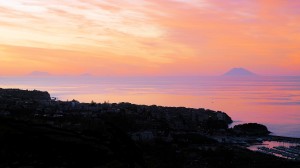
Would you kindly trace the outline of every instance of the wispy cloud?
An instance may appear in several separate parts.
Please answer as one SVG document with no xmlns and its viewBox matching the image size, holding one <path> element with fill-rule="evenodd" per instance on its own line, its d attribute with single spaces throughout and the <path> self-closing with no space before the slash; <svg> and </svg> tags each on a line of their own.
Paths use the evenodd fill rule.
<svg viewBox="0 0 300 168">
<path fill-rule="evenodd" d="M 60 51 L 65 50 L 70 50 L 75 53 L 91 53 L 88 55 L 104 55 L 111 60 L 110 65 L 116 67 L 121 65 L 131 69 L 126 71 L 129 75 L 135 71 L 146 71 L 154 75 L 159 74 L 217 74 L 229 68 L 237 66 L 244 66 L 264 74 L 300 74 L 299 48 L 300 38 L 300 13 L 297 9 L 300 5 L 299 1 L 292 1 L 276 0 L 272 1 L 244 0 L 235 1 L 205 0 L 128 0 L 121 1 L 115 0 L 49 0 L 45 1 L 29 0 L 15 0 L 13 1 L 0 1 L 0 44 L 13 46 L 21 46 L 31 48 L 37 48 Z M 16 55 L 23 55 L 16 49 L 13 54 L 12 52 L 5 56 L 18 62 Z M 132 66 L 127 60 L 138 62 L 145 59 L 148 64 Z M 41 60 L 44 54 L 40 52 L 38 57 L 22 56 L 33 61 Z M 83 62 L 91 65 L 93 70 L 98 67 L 90 62 L 91 58 L 87 57 Z M 19 70 L 11 70 L 10 73 L 17 73 Z M 67 56 L 63 56 L 58 59 L 65 60 Z M 31 65 L 27 62 L 28 70 Z M 47 66 L 47 61 L 42 64 Z"/>
<path fill-rule="evenodd" d="M 262 105 L 271 105 L 286 106 L 300 106 L 300 102 L 260 102 L 255 104 Z"/>
</svg>

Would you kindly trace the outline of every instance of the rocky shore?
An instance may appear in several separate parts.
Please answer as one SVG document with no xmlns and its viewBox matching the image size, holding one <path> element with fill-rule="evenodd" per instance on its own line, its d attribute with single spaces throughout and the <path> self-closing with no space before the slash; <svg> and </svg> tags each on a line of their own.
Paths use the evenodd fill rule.
<svg viewBox="0 0 300 168">
<path fill-rule="evenodd" d="M 15 89 L 0 89 L 0 142 L 6 147 L 0 148 L 0 157 L 5 159 L 0 162 L 0 167 L 70 167 L 74 166 L 87 167 L 176 167 L 207 167 L 211 168 L 218 167 L 299 167 L 299 161 L 279 158 L 274 156 L 248 150 L 247 146 L 269 140 L 288 141 L 299 142 L 299 139 L 282 137 L 270 136 L 263 126 L 255 124 L 237 126 L 234 130 L 227 127 L 233 121 L 226 113 L 207 109 L 197 109 L 181 107 L 170 107 L 138 105 L 127 103 L 98 103 L 94 102 L 88 103 L 81 103 L 75 100 L 69 101 L 62 101 L 51 98 L 49 93 L 36 90 L 32 91 Z"/>
</svg>

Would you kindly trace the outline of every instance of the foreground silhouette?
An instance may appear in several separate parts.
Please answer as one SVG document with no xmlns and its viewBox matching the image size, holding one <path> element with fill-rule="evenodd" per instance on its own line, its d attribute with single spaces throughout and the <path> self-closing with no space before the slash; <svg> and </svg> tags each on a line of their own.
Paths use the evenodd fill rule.
<svg viewBox="0 0 300 168">
<path fill-rule="evenodd" d="M 135 105 L 128 103 L 113 104 L 107 103 L 100 104 L 95 102 L 87 103 L 80 103 L 76 100 L 64 102 L 51 99 L 47 92 L 27 91 L 14 89 L 8 90 L 0 89 L 1 112 L 0 123 L 0 142 L 2 146 L 0 153 L 0 167 L 20 167 L 24 166 L 33 167 L 109 167 L 113 168 L 122 167 L 191 167 L 267 167 L 298 167 L 300 162 L 288 160 L 250 151 L 237 144 L 219 142 L 216 137 L 232 137 L 237 136 L 234 130 L 228 129 L 228 124 L 232 122 L 231 118 L 222 112 L 216 112 L 211 110 L 169 107 Z"/>
</svg>

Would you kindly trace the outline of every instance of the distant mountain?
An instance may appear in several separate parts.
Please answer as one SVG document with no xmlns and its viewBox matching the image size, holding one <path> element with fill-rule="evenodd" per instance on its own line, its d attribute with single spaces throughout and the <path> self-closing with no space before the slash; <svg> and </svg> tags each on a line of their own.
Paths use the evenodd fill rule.
<svg viewBox="0 0 300 168">
<path fill-rule="evenodd" d="M 222 75 L 225 76 L 256 76 L 258 75 L 246 69 L 242 68 L 233 68 L 224 74 Z"/>
<path fill-rule="evenodd" d="M 47 76 L 51 75 L 47 72 L 38 71 L 34 71 L 29 74 L 27 75 L 30 76 Z"/>
<path fill-rule="evenodd" d="M 88 73 L 84 73 L 78 76 L 82 77 L 92 77 L 92 75 Z"/>
</svg>

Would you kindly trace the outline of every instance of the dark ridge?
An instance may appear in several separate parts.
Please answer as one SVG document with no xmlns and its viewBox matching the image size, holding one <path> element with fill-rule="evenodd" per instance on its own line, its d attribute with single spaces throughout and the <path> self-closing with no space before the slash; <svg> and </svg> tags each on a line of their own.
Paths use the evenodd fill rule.
<svg viewBox="0 0 300 168">
<path fill-rule="evenodd" d="M 15 101 L 20 100 L 29 100 L 46 101 L 50 101 L 51 99 L 50 94 L 47 92 L 46 92 L 35 90 L 30 91 L 30 90 L 11 89 L 4 89 L 0 88 L 0 98 L 8 100 L 9 99 L 14 99 Z"/>
</svg>

